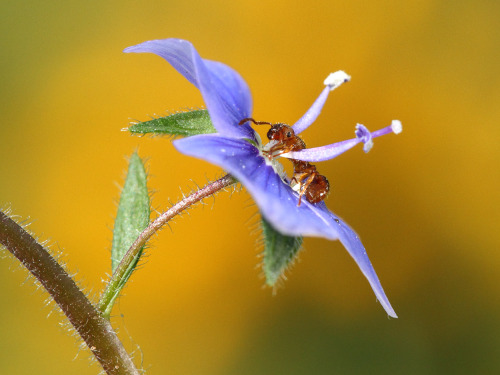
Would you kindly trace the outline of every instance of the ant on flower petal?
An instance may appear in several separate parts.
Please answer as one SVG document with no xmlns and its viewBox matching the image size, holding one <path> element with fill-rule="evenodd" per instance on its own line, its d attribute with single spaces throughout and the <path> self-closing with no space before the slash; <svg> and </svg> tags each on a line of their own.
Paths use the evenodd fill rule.
<svg viewBox="0 0 500 375">
<path fill-rule="evenodd" d="M 329 191 L 329 183 L 326 177 L 318 173 L 316 167 L 308 162 L 295 159 L 288 159 L 293 163 L 294 173 L 290 183 L 293 184 L 292 189 L 298 192 L 299 196 L 298 206 L 300 206 L 303 195 L 311 203 L 318 203 L 325 199 Z M 282 123 L 278 123 L 274 124 L 267 122 L 256 121 L 252 118 L 245 118 L 239 122 L 239 126 L 249 121 L 257 125 L 270 125 L 271 127 L 268 132 L 267 136 L 270 142 L 264 147 L 263 154 L 271 159 L 286 153 L 294 151 L 299 151 L 306 148 L 306 144 L 299 136 L 295 135 L 293 128 L 286 124 Z"/>
</svg>

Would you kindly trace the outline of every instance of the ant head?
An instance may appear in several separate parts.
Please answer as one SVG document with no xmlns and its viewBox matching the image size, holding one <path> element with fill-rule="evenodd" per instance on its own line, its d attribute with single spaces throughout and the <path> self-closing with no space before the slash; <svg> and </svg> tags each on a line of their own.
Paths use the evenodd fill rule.
<svg viewBox="0 0 500 375">
<path fill-rule="evenodd" d="M 268 139 L 277 141 L 282 142 L 289 140 L 294 138 L 295 136 L 294 130 L 288 125 L 282 123 L 273 124 L 267 134 Z"/>
</svg>

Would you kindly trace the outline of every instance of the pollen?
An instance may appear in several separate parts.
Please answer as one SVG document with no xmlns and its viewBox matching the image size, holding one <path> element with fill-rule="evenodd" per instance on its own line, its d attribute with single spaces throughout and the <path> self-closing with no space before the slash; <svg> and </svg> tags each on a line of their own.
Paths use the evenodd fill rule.
<svg viewBox="0 0 500 375">
<path fill-rule="evenodd" d="M 330 74 L 324 81 L 324 86 L 329 86 L 330 90 L 331 91 L 338 87 L 342 84 L 346 82 L 350 81 L 351 77 L 343 71 L 340 70 Z"/>
<path fill-rule="evenodd" d="M 402 130 L 402 125 L 401 121 L 397 120 L 393 120 L 391 124 L 391 128 L 394 134 L 399 134 L 401 133 L 403 129 Z"/>
</svg>

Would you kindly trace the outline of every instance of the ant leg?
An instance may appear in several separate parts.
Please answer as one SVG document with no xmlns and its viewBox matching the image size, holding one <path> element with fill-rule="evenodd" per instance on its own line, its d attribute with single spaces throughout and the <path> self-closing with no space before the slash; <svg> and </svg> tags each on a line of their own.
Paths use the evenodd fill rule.
<svg viewBox="0 0 500 375">
<path fill-rule="evenodd" d="M 295 173 L 293 177 L 290 182 L 296 181 L 295 182 L 298 184 L 302 184 L 302 182 L 308 175 L 308 173 L 304 172 L 302 173 Z"/>
<path fill-rule="evenodd" d="M 290 152 L 290 148 L 282 144 L 275 144 L 273 148 L 272 146 L 268 151 L 264 152 L 270 156 L 270 157 L 274 158 L 286 153 Z"/>
<path fill-rule="evenodd" d="M 280 152 L 275 154 L 273 152 L 272 156 L 274 157 L 279 156 L 286 153 L 290 152 L 290 150 L 287 150 L 286 148 L 284 149 Z"/>
<path fill-rule="evenodd" d="M 270 159 L 281 155 L 289 151 L 284 150 L 286 151 L 281 151 L 277 153 L 275 153 L 273 149 L 268 150 L 270 151 L 265 151 L 265 153 Z"/>
<path fill-rule="evenodd" d="M 256 121 L 252 118 L 246 118 L 242 120 L 241 120 L 238 125 L 242 125 L 249 121 L 253 122 L 256 125 L 270 125 L 272 126 L 274 124 L 268 123 L 270 122 Z"/>
<path fill-rule="evenodd" d="M 307 189 L 311 184 L 318 173 L 316 172 L 312 172 L 304 183 L 301 187 L 299 194 L 299 199 L 298 206 L 300 206 L 302 197 L 305 193 Z M 300 178 L 302 180 L 306 177 L 304 176 Z"/>
</svg>

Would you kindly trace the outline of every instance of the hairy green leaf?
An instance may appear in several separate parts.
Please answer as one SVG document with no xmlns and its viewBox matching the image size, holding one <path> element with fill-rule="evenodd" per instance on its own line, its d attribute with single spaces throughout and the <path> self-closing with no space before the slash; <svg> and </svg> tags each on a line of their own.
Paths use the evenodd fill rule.
<svg viewBox="0 0 500 375">
<path fill-rule="evenodd" d="M 185 136 L 191 136 L 201 134 L 217 133 L 215 128 L 214 128 L 207 110 L 191 110 L 189 111 L 181 112 L 166 116 L 156 118 L 148 121 L 137 123 L 132 125 L 127 129 L 134 134 L 155 134 L 162 135 Z"/>
<path fill-rule="evenodd" d="M 279 232 L 267 221 L 262 217 L 261 221 L 263 233 L 264 247 L 263 269 L 266 279 L 266 283 L 271 286 L 274 286 L 277 281 L 282 277 L 287 268 L 291 265 L 301 247 L 303 241 L 302 237 L 293 237 L 284 235 Z"/>
<path fill-rule="evenodd" d="M 139 235 L 149 225 L 150 209 L 150 201 L 147 186 L 147 175 L 142 161 L 138 155 L 135 153 L 130 157 L 127 175 L 121 195 L 114 227 L 111 255 L 112 269 L 114 274 L 122 259 Z M 120 278 L 109 284 L 99 303 L 99 309 L 104 317 L 109 318 L 114 303 L 117 298 L 136 267 L 144 249 L 141 249 L 130 263 L 126 265 L 126 270 Z"/>
<path fill-rule="evenodd" d="M 115 220 L 111 253 L 112 257 L 112 271 L 114 272 L 124 255 L 141 232 L 146 228 L 149 223 L 150 211 L 150 201 L 147 186 L 147 175 L 142 161 L 136 152 L 130 156 L 128 172 L 120 198 L 117 215 Z"/>
</svg>

